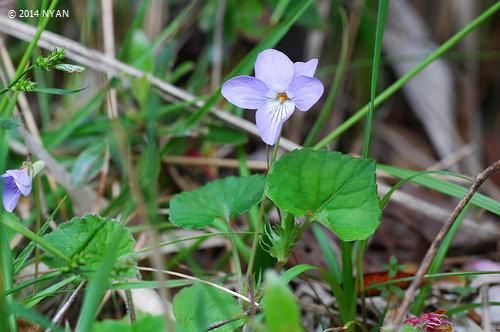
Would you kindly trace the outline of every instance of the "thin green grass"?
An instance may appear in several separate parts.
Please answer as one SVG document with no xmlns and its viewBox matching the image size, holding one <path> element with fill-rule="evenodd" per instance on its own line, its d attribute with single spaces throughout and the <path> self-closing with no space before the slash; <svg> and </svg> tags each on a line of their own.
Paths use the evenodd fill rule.
<svg viewBox="0 0 500 332">
<path fill-rule="evenodd" d="M 444 43 L 435 51 L 424 59 L 420 64 L 415 67 L 378 95 L 373 102 L 373 107 L 375 108 L 401 88 L 404 84 L 429 65 L 441 56 L 462 39 L 470 32 L 494 14 L 500 9 L 500 1 L 494 4 Z M 369 104 L 367 104 L 319 142 L 312 147 L 318 149 L 322 148 L 338 137 L 363 117 L 369 112 Z"/>
<path fill-rule="evenodd" d="M 109 289 L 110 281 L 109 276 L 115 260 L 118 246 L 123 235 L 123 231 L 120 230 L 115 236 L 101 264 L 101 267 L 96 272 L 90 281 L 88 290 L 86 292 L 78 320 L 76 330 L 80 332 L 87 332 L 91 329 L 95 316 L 97 313 L 103 296 L 106 290 Z"/>
<path fill-rule="evenodd" d="M 334 103 L 344 74 L 344 70 L 348 50 L 349 32 L 349 27 L 347 19 L 347 15 L 342 8 L 339 11 L 342 24 L 342 38 L 341 47 L 337 70 L 335 73 L 334 79 L 326 100 L 322 108 L 318 117 L 315 122 L 304 143 L 304 147 L 310 147 L 314 143 L 323 127 L 326 120 L 333 109 Z"/>
</svg>

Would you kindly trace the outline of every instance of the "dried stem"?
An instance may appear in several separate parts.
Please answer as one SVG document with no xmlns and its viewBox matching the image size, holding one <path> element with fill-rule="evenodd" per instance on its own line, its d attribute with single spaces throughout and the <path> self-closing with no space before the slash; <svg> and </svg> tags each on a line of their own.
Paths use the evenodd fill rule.
<svg viewBox="0 0 500 332">
<path fill-rule="evenodd" d="M 230 323 L 236 321 L 245 317 L 261 311 L 262 310 L 262 306 L 258 306 L 257 308 L 248 310 L 240 314 L 228 319 L 210 324 L 207 328 L 206 331 L 214 330 L 215 329 Z"/>
<path fill-rule="evenodd" d="M 66 312 L 74 301 L 86 282 L 87 281 L 82 281 L 73 292 L 71 295 L 61 308 L 56 314 L 51 322 L 55 325 L 59 323 L 63 317 Z M 48 327 L 45 331 L 46 332 L 50 332 L 52 328 Z"/>
<path fill-rule="evenodd" d="M 397 331 L 403 320 L 404 315 L 410 304 L 413 298 L 415 293 L 421 282 L 423 277 L 427 272 L 433 260 L 445 237 L 448 233 L 454 222 L 485 180 L 495 172 L 500 169 L 500 159 L 477 175 L 473 183 L 466 194 L 455 208 L 451 216 L 442 227 L 438 234 L 429 248 L 416 274 L 415 278 L 407 291 L 403 302 L 396 317 L 393 321 L 394 327 L 394 331 Z"/>
<path fill-rule="evenodd" d="M 169 275 L 174 276 L 188 280 L 196 281 L 213 287 L 223 291 L 244 301 L 252 304 L 257 307 L 259 307 L 259 303 L 229 289 L 214 283 L 188 275 L 181 273 L 172 271 L 164 270 L 160 270 L 152 268 L 146 267 L 138 267 L 139 270 L 156 272 L 160 272 Z"/>
</svg>

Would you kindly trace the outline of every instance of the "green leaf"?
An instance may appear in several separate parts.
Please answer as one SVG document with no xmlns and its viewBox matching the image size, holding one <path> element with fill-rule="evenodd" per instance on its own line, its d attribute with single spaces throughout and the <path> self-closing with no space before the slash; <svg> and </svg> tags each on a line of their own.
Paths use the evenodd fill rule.
<svg viewBox="0 0 500 332">
<path fill-rule="evenodd" d="M 137 68 L 146 72 L 152 72 L 153 66 L 154 58 L 151 53 L 148 54 L 144 52 L 151 46 L 151 42 L 143 31 L 138 29 L 134 31 L 132 35 L 131 46 L 128 50 L 128 62 L 132 64 Z M 136 60 L 140 59 L 140 61 Z"/>
<path fill-rule="evenodd" d="M 174 225 L 186 228 L 202 228 L 213 224 L 215 218 L 226 218 L 244 213 L 261 200 L 265 184 L 265 178 L 260 175 L 254 175 L 247 177 L 236 177 L 232 176 L 227 178 L 213 181 L 198 189 L 191 191 L 181 193 L 175 196 L 170 203 L 170 208 L 169 212 L 171 221 Z"/>
<path fill-rule="evenodd" d="M 22 124 L 10 119 L 0 118 L 0 128 L 7 129 L 11 129 L 19 126 L 23 126 Z"/>
<path fill-rule="evenodd" d="M 140 332 L 144 331 L 153 332 L 162 332 L 166 331 L 165 322 L 165 318 L 162 316 L 154 316 L 150 314 L 137 311 L 137 320 L 131 325 L 129 317 L 125 317 L 120 320 L 116 320 L 108 319 L 94 323 L 92 326 L 91 332 L 107 332 L 111 331 L 128 332 Z"/>
<path fill-rule="evenodd" d="M 296 150 L 282 157 L 274 163 L 268 176 L 268 196 L 279 208 L 287 210 L 296 216 L 305 216 L 323 224 L 338 235 L 341 240 L 345 241 L 362 240 L 373 234 L 378 226 L 381 213 L 379 205 L 380 201 L 377 192 L 374 161 L 355 158 L 338 152 L 324 151 L 318 151 L 309 148 L 301 150 Z"/>
<path fill-rule="evenodd" d="M 273 271 L 268 271 L 265 278 L 264 295 L 263 301 L 264 305 L 264 313 L 269 331 L 278 332 L 296 332 L 303 331 L 300 322 L 300 313 L 296 298 L 293 294 L 287 287 L 285 282 L 279 278 L 277 274 Z"/>
<path fill-rule="evenodd" d="M 216 288 L 203 284 L 199 283 L 180 291 L 174 298 L 173 309 L 174 315 L 177 321 L 183 326 L 186 331 L 205 331 L 210 324 L 234 317 L 242 312 L 237 301 L 230 294 Z M 240 319 L 225 325 L 216 329 L 216 331 L 223 332 L 231 332 L 243 325 L 244 321 Z"/>
<path fill-rule="evenodd" d="M 79 272 L 83 277 L 87 279 L 90 272 L 96 271 L 103 260 L 117 232 L 123 230 L 124 234 L 119 243 L 116 255 L 116 261 L 113 267 L 112 275 L 114 279 L 132 278 L 137 275 L 136 263 L 129 258 L 133 253 L 134 241 L 129 230 L 117 221 L 95 215 L 87 214 L 80 218 L 76 217 L 70 221 L 61 225 L 53 232 L 43 237 L 47 242 L 57 248 L 67 256 L 72 258 L 66 265 L 61 259 L 49 253 L 45 261 L 48 266 L 52 268 L 63 268 L 63 270 L 74 270 Z"/>
<path fill-rule="evenodd" d="M 72 90 L 67 90 L 55 88 L 34 88 L 29 91 L 31 92 L 36 92 L 49 94 L 62 95 L 74 94 L 79 92 L 88 88 L 88 86 L 83 88 Z"/>
<path fill-rule="evenodd" d="M 62 71 L 73 74 L 81 73 L 81 72 L 85 71 L 85 67 L 84 66 L 71 64 L 62 63 L 56 65 L 55 68 L 61 71 Z"/>
<path fill-rule="evenodd" d="M 93 143 L 80 153 L 78 157 L 76 158 L 71 171 L 71 178 L 72 182 L 76 187 L 80 187 L 86 180 L 89 177 L 99 171 L 101 165 L 104 158 L 104 153 L 106 145 L 104 141 L 98 141 Z"/>
</svg>

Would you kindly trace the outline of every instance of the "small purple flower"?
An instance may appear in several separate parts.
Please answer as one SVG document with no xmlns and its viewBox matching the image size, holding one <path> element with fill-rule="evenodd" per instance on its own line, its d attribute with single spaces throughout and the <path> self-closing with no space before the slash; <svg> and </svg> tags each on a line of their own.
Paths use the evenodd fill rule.
<svg viewBox="0 0 500 332">
<path fill-rule="evenodd" d="M 230 102 L 238 107 L 249 109 L 256 109 L 256 125 L 260 135 L 265 143 L 271 145 L 275 144 L 283 124 L 295 111 L 295 107 L 304 112 L 309 110 L 319 99 L 322 95 L 324 90 L 323 84 L 317 79 L 313 77 L 318 63 L 318 59 L 312 59 L 307 62 L 298 62 L 294 63 L 282 52 L 272 49 L 268 49 L 261 52 L 257 57 L 255 64 L 255 77 L 249 76 L 237 76 L 224 83 L 221 91 L 223 96 Z"/>
<path fill-rule="evenodd" d="M 28 174 L 28 169 L 17 169 L 15 170 L 8 170 L 1 176 L 2 180 L 2 202 L 4 207 L 7 212 L 12 212 L 17 205 L 21 195 L 26 196 L 30 194 L 32 189 L 32 176 Z"/>
</svg>

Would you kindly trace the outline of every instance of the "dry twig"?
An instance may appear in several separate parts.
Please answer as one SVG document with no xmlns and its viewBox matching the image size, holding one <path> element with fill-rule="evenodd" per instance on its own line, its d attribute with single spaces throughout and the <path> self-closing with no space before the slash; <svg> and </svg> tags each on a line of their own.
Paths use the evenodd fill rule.
<svg viewBox="0 0 500 332">
<path fill-rule="evenodd" d="M 427 272 L 433 260 L 445 237 L 455 221 L 460 214 L 484 181 L 495 172 L 500 169 L 500 159 L 477 175 L 473 183 L 466 194 L 455 208 L 451 216 L 442 227 L 438 234 L 429 248 L 415 276 L 415 277 L 407 291 L 405 297 L 397 315 L 393 321 L 395 327 L 394 331 L 397 331 L 402 323 L 404 315 L 414 296 L 416 290 L 419 286 L 423 277 Z"/>
</svg>

